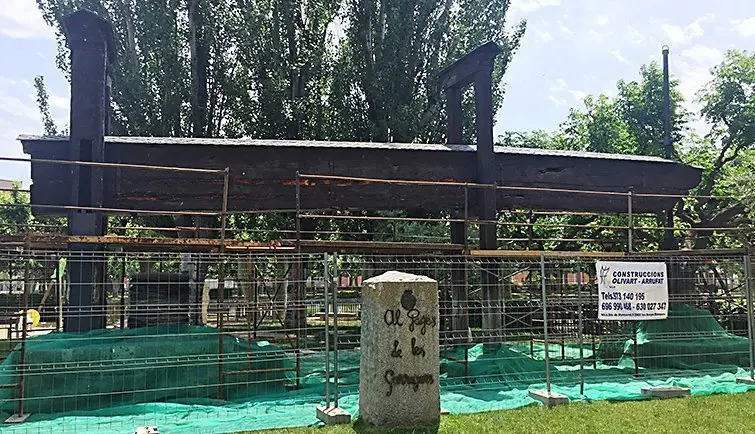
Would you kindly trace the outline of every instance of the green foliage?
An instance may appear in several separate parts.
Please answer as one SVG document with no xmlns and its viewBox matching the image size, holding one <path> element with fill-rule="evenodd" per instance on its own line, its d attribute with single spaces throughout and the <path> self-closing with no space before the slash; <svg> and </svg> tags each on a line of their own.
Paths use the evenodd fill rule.
<svg viewBox="0 0 755 434">
<path fill-rule="evenodd" d="M 656 62 L 652 62 L 648 65 L 643 65 L 640 70 L 641 80 L 628 82 L 622 80 L 617 83 L 618 96 L 616 100 L 616 107 L 632 140 L 631 154 L 648 155 L 663 157 L 667 156 L 663 147 L 665 107 L 663 88 L 663 72 Z M 686 121 L 690 115 L 680 106 L 684 98 L 678 88 L 679 80 L 670 80 L 671 102 L 671 125 L 672 143 L 681 144 Z M 669 157 L 676 159 L 676 148 Z"/>
<path fill-rule="evenodd" d="M 0 234 L 7 235 L 23 234 L 27 231 L 32 220 L 29 206 L 29 199 L 28 194 L 20 190 L 20 185 L 16 183 L 11 191 L 0 192 Z"/>
<path fill-rule="evenodd" d="M 524 21 L 507 30 L 508 0 L 447 2 L 435 0 L 401 2 L 374 0 L 359 2 L 331 0 L 266 0 L 255 2 L 216 0 L 106 0 L 37 0 L 45 20 L 63 34 L 61 18 L 79 8 L 88 8 L 114 23 L 118 63 L 112 72 L 113 134 L 184 136 L 209 136 L 397 141 L 442 141 L 444 117 L 436 78 L 438 71 L 480 43 L 495 40 L 505 49 L 495 66 L 496 105 L 500 105 L 503 92 L 500 82 L 525 30 Z M 64 72 L 68 70 L 67 50 L 60 35 L 58 65 Z"/>
<path fill-rule="evenodd" d="M 577 150 L 610 153 L 665 156 L 663 145 L 664 130 L 663 125 L 664 102 L 663 93 L 663 71 L 653 62 L 640 68 L 640 80 L 627 82 L 622 80 L 617 83 L 617 97 L 611 97 L 604 94 L 586 97 L 583 102 L 585 109 L 572 111 L 560 130 L 567 148 Z M 688 115 L 681 106 L 683 99 L 676 80 L 670 80 L 671 98 L 671 122 L 673 143 L 678 147 Z"/>
<path fill-rule="evenodd" d="M 34 85 L 37 96 L 38 107 L 41 115 L 44 127 L 44 133 L 47 135 L 57 135 L 58 131 L 54 121 L 50 113 L 49 104 L 49 95 L 48 95 L 43 76 L 36 76 L 34 79 Z"/>
</svg>

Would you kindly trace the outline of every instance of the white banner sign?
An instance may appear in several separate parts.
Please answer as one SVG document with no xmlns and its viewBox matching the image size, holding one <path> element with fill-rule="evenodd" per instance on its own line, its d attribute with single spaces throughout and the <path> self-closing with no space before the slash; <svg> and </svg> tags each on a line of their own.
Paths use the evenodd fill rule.
<svg viewBox="0 0 755 434">
<path fill-rule="evenodd" d="M 665 263 L 636 262 L 610 262 L 598 261 L 596 264 L 598 280 L 598 318 L 602 320 L 645 320 L 666 319 L 668 315 L 668 290 L 667 269 Z"/>
</svg>

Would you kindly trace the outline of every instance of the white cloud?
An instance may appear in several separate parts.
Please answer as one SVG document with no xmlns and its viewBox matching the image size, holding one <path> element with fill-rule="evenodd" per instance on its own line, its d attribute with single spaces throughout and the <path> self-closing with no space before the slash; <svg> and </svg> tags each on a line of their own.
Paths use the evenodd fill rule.
<svg viewBox="0 0 755 434">
<path fill-rule="evenodd" d="M 49 94 L 49 103 L 51 107 L 55 109 L 59 109 L 68 111 L 70 108 L 70 102 L 69 98 L 58 95 L 53 94 Z"/>
<path fill-rule="evenodd" d="M 3 5 L 0 8 L 0 35 L 15 39 L 54 39 L 55 35 L 54 29 L 45 23 L 39 10 L 34 0 L 2 0 Z"/>
<path fill-rule="evenodd" d="M 538 35 L 541 41 L 545 43 L 547 43 L 553 40 L 551 33 L 546 31 L 547 32 L 539 32 Z"/>
<path fill-rule="evenodd" d="M 604 15 L 599 15 L 595 20 L 596 23 L 601 26 L 606 26 L 609 22 L 610 21 L 608 17 Z"/>
<path fill-rule="evenodd" d="M 17 97 L 8 95 L 0 92 L 0 114 L 3 118 L 25 123 L 32 123 L 38 120 L 39 116 L 39 112 L 35 106 L 35 101 L 25 101 Z"/>
<path fill-rule="evenodd" d="M 698 21 L 696 21 L 687 26 L 685 30 L 686 34 L 690 36 L 691 37 L 695 38 L 703 36 L 704 32 L 703 28 L 702 27 Z"/>
<path fill-rule="evenodd" d="M 561 0 L 519 0 L 512 3 L 512 8 L 526 13 L 533 12 L 546 7 L 558 6 L 561 4 Z"/>
<path fill-rule="evenodd" d="M 22 133 L 41 133 L 43 129 L 41 118 L 37 105 L 35 91 L 32 84 L 27 80 L 0 76 L 0 154 L 8 156 L 19 157 L 24 157 L 21 145 L 15 138 Z M 28 185 L 30 178 L 29 166 L 25 163 L 0 162 L 0 172 L 4 175 L 1 177 L 22 181 Z M 67 99 L 50 93 L 50 106 L 53 117 L 58 125 L 64 125 L 68 112 Z M 61 107 L 64 101 L 67 103 L 65 108 Z"/>
<path fill-rule="evenodd" d="M 662 24 L 661 28 L 669 40 L 668 42 L 672 44 L 680 44 L 685 40 L 685 36 L 684 31 L 681 27 L 673 25 L 667 24 Z"/>
<path fill-rule="evenodd" d="M 677 25 L 668 24 L 668 23 L 662 25 L 661 28 L 668 39 L 668 43 L 676 45 L 681 45 L 689 43 L 694 40 L 701 37 L 705 34 L 702 24 L 708 21 L 715 19 L 715 15 L 709 13 L 694 20 L 683 28 Z"/>
<path fill-rule="evenodd" d="M 558 21 L 557 23 L 559 27 L 560 30 L 564 33 L 571 34 L 569 35 L 573 35 L 576 33 L 575 32 L 565 25 L 562 21 Z"/>
<path fill-rule="evenodd" d="M 589 33 L 589 35 L 593 37 L 596 41 L 600 42 L 603 38 L 603 36 L 599 33 L 593 29 L 590 29 L 588 33 Z"/>
<path fill-rule="evenodd" d="M 682 56 L 693 60 L 699 64 L 713 66 L 722 60 L 723 56 L 722 52 L 715 48 L 697 45 L 690 48 L 683 50 L 681 54 Z"/>
<path fill-rule="evenodd" d="M 561 99 L 556 97 L 552 95 L 549 95 L 549 100 L 553 102 L 554 104 L 559 105 L 566 105 L 567 103 L 568 102 L 564 99 Z"/>
<path fill-rule="evenodd" d="M 686 26 L 685 31 L 690 37 L 697 38 L 703 36 L 704 32 L 702 27 L 702 23 L 711 20 L 715 18 L 714 14 L 710 13 L 698 18 Z"/>
<path fill-rule="evenodd" d="M 39 113 L 37 109 L 35 97 L 31 84 L 25 80 L 17 80 L 10 78 L 0 76 L 0 116 L 6 120 L 11 119 L 15 121 L 26 122 L 34 122 L 39 120 Z M 23 90 L 23 101 L 19 96 L 18 90 Z"/>
<path fill-rule="evenodd" d="M 561 91 L 567 89 L 567 83 L 561 78 L 557 78 L 554 83 L 552 83 L 549 89 L 551 91 Z"/>
<path fill-rule="evenodd" d="M 551 82 L 549 89 L 552 95 L 549 96 L 549 99 L 553 102 L 558 105 L 566 104 L 566 100 L 558 97 L 555 95 L 560 95 L 566 92 L 570 94 L 575 100 L 580 101 L 584 99 L 588 95 L 584 92 L 579 90 L 570 89 L 566 81 L 562 78 L 558 78 Z"/>
<path fill-rule="evenodd" d="M 626 34 L 627 38 L 631 43 L 639 45 L 645 41 L 645 38 L 643 34 L 633 26 L 627 26 L 627 30 Z"/>
<path fill-rule="evenodd" d="M 630 64 L 630 61 L 623 56 L 618 49 L 611 51 L 611 54 L 620 62 L 626 64 Z"/>
<path fill-rule="evenodd" d="M 583 99 L 587 97 L 587 93 L 577 90 L 569 90 L 568 92 L 573 96 L 575 100 L 580 101 L 585 100 Z"/>
<path fill-rule="evenodd" d="M 755 36 L 755 16 L 742 20 L 733 20 L 731 23 L 735 25 L 735 29 L 738 34 L 743 37 L 748 37 Z"/>
</svg>

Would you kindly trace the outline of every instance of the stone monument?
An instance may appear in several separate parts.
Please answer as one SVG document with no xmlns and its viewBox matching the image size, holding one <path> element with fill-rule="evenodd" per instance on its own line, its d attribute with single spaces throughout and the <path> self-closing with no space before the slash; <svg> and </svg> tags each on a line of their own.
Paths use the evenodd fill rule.
<svg viewBox="0 0 755 434">
<path fill-rule="evenodd" d="M 393 271 L 365 280 L 362 291 L 360 383 L 359 392 L 359 415 L 366 423 L 382 428 L 409 427 L 438 423 L 440 416 L 439 367 L 439 319 L 438 286 L 436 281 L 427 277 Z"/>
</svg>

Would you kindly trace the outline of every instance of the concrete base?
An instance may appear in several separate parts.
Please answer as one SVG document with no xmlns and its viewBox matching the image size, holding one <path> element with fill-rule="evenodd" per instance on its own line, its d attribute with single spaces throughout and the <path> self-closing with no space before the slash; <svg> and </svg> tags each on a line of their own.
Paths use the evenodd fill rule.
<svg viewBox="0 0 755 434">
<path fill-rule="evenodd" d="M 451 412 L 445 409 L 441 408 L 440 413 L 442 415 L 449 415 L 450 413 Z"/>
<path fill-rule="evenodd" d="M 339 407 L 333 407 L 317 406 L 316 411 L 318 419 L 327 425 L 343 424 L 347 424 L 351 422 L 351 414 L 347 411 Z"/>
<path fill-rule="evenodd" d="M 660 386 L 656 387 L 642 388 L 641 392 L 643 396 L 648 396 L 658 398 L 668 398 L 685 397 L 690 395 L 690 389 L 676 386 Z"/>
<path fill-rule="evenodd" d="M 29 413 L 26 413 L 22 414 L 14 414 L 5 420 L 5 423 L 10 424 L 16 424 L 25 422 L 29 417 L 30 415 Z"/>
<path fill-rule="evenodd" d="M 738 377 L 736 380 L 737 383 L 751 385 L 755 385 L 755 379 L 754 379 L 750 377 Z"/>
<path fill-rule="evenodd" d="M 553 392 L 549 392 L 545 390 L 533 390 L 529 392 L 529 396 L 534 399 L 542 403 L 549 408 L 552 408 L 561 405 L 565 405 L 569 403 L 568 397 L 564 395 L 557 393 Z"/>
</svg>

